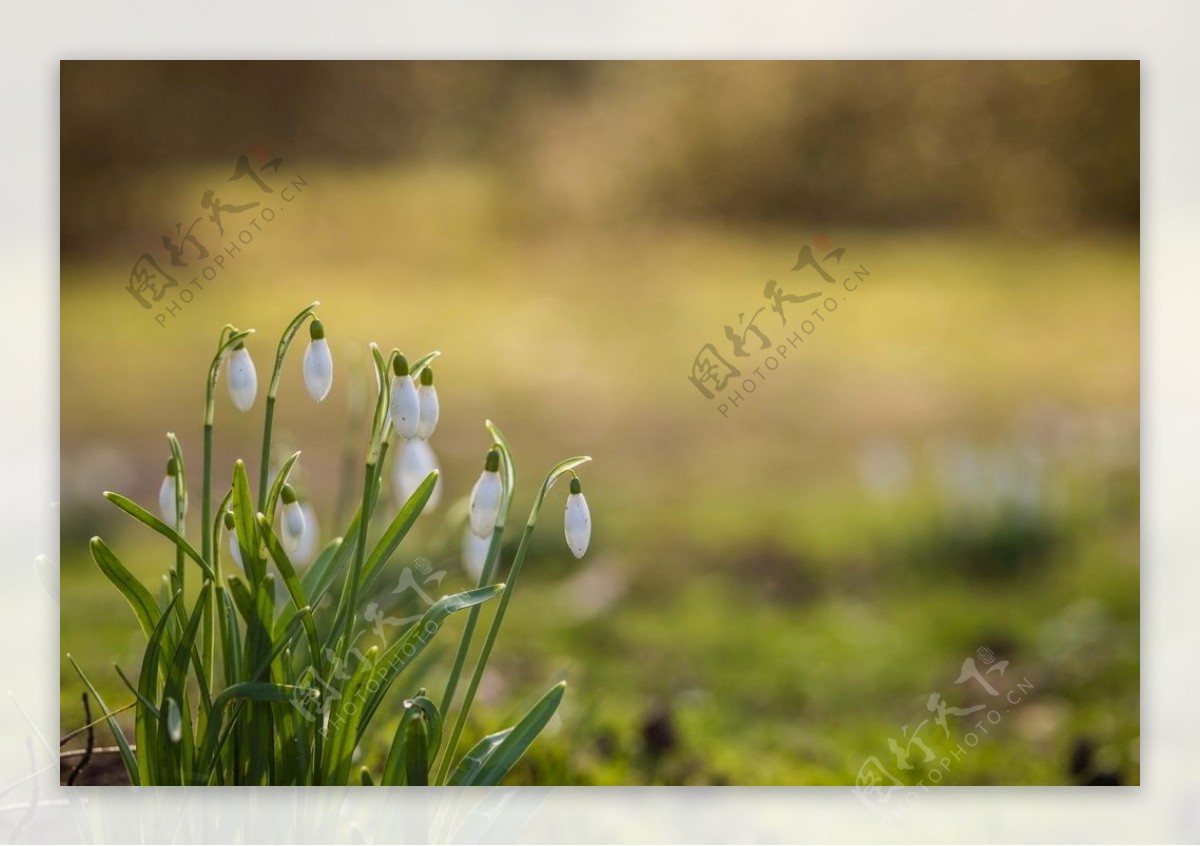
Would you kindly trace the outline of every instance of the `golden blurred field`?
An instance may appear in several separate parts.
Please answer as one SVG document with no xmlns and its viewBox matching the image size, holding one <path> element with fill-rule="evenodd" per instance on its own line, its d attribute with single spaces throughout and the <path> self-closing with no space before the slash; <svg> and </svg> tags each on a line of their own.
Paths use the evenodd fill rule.
<svg viewBox="0 0 1200 846">
<path fill-rule="evenodd" d="M 522 179 L 480 155 L 414 156 L 358 164 L 289 152 L 281 141 L 279 182 L 299 176 L 305 183 L 214 280 L 161 326 L 123 290 L 132 261 L 225 176 L 243 147 L 231 143 L 227 159 L 131 175 L 117 190 L 145 233 L 123 229 L 110 247 L 67 251 L 62 261 L 62 652 L 73 654 L 113 704 L 132 699 L 110 667 L 135 668 L 142 638 L 125 604 L 87 557 L 87 538 L 100 533 L 152 590 L 173 558 L 170 548 L 100 499 L 106 488 L 154 503 L 172 430 L 198 467 L 204 378 L 222 324 L 258 329 L 250 347 L 263 386 L 283 323 L 315 298 L 335 356 L 335 386 L 327 402 L 315 406 L 302 391 L 299 343 L 286 363 L 276 415 L 276 457 L 301 449 L 299 495 L 315 504 L 329 539 L 346 441 L 361 452 L 364 433 L 347 426 L 350 389 L 370 387 L 367 342 L 417 355 L 434 348 L 443 419 L 434 440 L 447 493 L 389 565 L 392 576 L 421 555 L 447 571 L 443 592 L 464 588 L 456 521 L 486 449 L 485 417 L 503 428 L 518 458 L 517 524 L 542 473 L 565 455 L 592 454 L 584 479 L 596 529 L 588 556 L 576 563 L 561 539 L 562 490 L 554 490 L 482 692 L 474 735 L 521 711 L 559 676 L 571 683 L 562 712 L 519 769 L 519 779 L 541 783 L 850 784 L 868 756 L 895 763 L 888 740 L 934 716 L 925 703 L 933 690 L 955 705 L 991 704 L 985 693 L 954 684 L 964 660 L 984 646 L 1009 663 L 1001 691 L 1025 677 L 1033 688 L 946 776 L 946 784 L 1051 784 L 1139 778 L 1138 546 L 1139 254 L 1136 229 L 1115 226 L 1013 227 L 986 220 L 909 225 L 830 219 L 814 206 L 766 216 L 640 215 L 529 221 Z M 697 351 L 711 341 L 728 354 L 723 328 L 762 307 L 766 279 L 794 286 L 797 251 L 821 237 L 846 250 L 840 268 L 866 267 L 871 275 L 726 418 L 687 380 Z M 217 402 L 216 489 L 222 492 L 235 457 L 257 470 L 263 403 L 240 415 L 221 384 Z M 78 681 L 63 658 L 63 732 L 82 722 Z M 804 306 L 784 329 L 769 308 L 757 320 L 775 346 L 786 341 Z M 433 680 L 445 673 L 445 651 L 416 670 Z M 924 737 L 943 741 L 931 720 Z"/>
</svg>

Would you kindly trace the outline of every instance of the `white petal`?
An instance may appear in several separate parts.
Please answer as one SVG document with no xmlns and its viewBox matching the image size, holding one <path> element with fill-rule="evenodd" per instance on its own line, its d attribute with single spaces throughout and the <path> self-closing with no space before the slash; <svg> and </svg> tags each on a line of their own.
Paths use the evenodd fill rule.
<svg viewBox="0 0 1200 846">
<path fill-rule="evenodd" d="M 298 501 L 294 501 L 285 505 L 282 514 L 282 524 L 284 541 L 289 551 L 295 551 L 305 531 L 305 515 Z"/>
<path fill-rule="evenodd" d="M 159 493 L 159 507 L 163 520 L 170 526 L 174 527 L 176 522 L 176 478 L 170 475 L 165 475 Z"/>
<path fill-rule="evenodd" d="M 333 363 L 328 344 L 325 338 L 311 340 L 305 352 L 303 363 L 303 375 L 306 388 L 311 397 L 317 402 L 323 401 L 331 389 L 333 378 Z"/>
<path fill-rule="evenodd" d="M 411 376 L 394 376 L 392 383 L 390 409 L 391 421 L 396 431 L 402 438 L 409 439 L 416 437 L 419 423 L 419 398 Z"/>
<path fill-rule="evenodd" d="M 582 558 L 589 544 L 591 529 L 590 513 L 583 493 L 574 493 L 568 495 L 564 517 L 565 536 L 568 546 L 576 558 Z"/>
<path fill-rule="evenodd" d="M 489 538 L 494 529 L 500 510 L 502 485 L 498 472 L 484 470 L 471 493 L 469 514 L 471 529 L 479 538 Z"/>
<path fill-rule="evenodd" d="M 464 568 L 474 583 L 478 583 L 482 575 L 491 541 L 490 538 L 481 538 L 469 528 L 464 533 L 462 556 Z"/>
<path fill-rule="evenodd" d="M 418 388 L 419 406 L 419 420 L 417 436 L 422 439 L 428 439 L 436 429 L 440 412 L 437 392 L 435 385 L 422 385 Z"/>
<path fill-rule="evenodd" d="M 235 406 L 243 412 L 251 408 L 255 400 L 257 389 L 257 379 L 254 365 L 247 349 L 243 347 L 234 351 L 231 356 L 228 373 L 228 385 L 231 398 Z"/>
<path fill-rule="evenodd" d="M 315 510 L 310 503 L 305 502 L 301 507 L 305 519 L 304 530 L 295 549 L 291 554 L 293 564 L 300 567 L 310 564 L 314 559 L 318 551 L 319 527 Z"/>
<path fill-rule="evenodd" d="M 410 441 L 401 441 L 402 446 L 396 455 L 393 476 L 396 491 L 401 504 L 407 501 L 430 473 L 439 470 L 438 460 L 429 443 L 418 439 Z M 439 475 L 425 508 L 426 512 L 436 508 L 441 496 L 442 481 Z"/>
</svg>

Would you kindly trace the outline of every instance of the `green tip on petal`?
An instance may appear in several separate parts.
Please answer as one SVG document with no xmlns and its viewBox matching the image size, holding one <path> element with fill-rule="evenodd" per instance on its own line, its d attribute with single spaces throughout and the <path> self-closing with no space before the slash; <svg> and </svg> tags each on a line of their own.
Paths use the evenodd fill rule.
<svg viewBox="0 0 1200 846">
<path fill-rule="evenodd" d="M 284 504 L 290 504 L 297 501 L 297 497 L 293 488 L 290 485 L 286 484 L 282 487 L 281 498 Z"/>
<path fill-rule="evenodd" d="M 485 470 L 489 472 L 496 472 L 499 468 L 500 455 L 499 451 L 495 449 L 490 449 L 487 455 L 485 463 Z"/>
<path fill-rule="evenodd" d="M 310 338 L 314 340 L 324 339 L 325 335 L 323 324 L 319 319 L 314 318 L 309 325 Z"/>
<path fill-rule="evenodd" d="M 581 482 L 578 477 L 572 477 L 570 484 L 570 494 L 580 494 L 582 490 Z"/>
<path fill-rule="evenodd" d="M 406 358 L 402 353 L 396 352 L 393 361 L 393 368 L 396 376 L 404 376 L 409 375 L 409 366 Z"/>
<path fill-rule="evenodd" d="M 421 371 L 420 378 L 420 384 L 424 386 L 432 386 L 433 382 L 433 369 L 427 366 Z"/>
<path fill-rule="evenodd" d="M 178 471 L 176 459 L 173 457 L 168 459 L 166 471 L 168 476 L 176 476 Z"/>
<path fill-rule="evenodd" d="M 226 511 L 223 515 L 223 520 L 226 530 L 230 531 L 234 531 L 235 525 L 233 511 Z"/>
</svg>

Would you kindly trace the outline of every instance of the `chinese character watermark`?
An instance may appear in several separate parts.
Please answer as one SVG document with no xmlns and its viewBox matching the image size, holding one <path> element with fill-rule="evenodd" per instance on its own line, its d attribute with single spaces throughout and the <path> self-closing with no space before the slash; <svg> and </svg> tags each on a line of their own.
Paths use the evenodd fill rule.
<svg viewBox="0 0 1200 846">
<path fill-rule="evenodd" d="M 852 270 L 842 264 L 847 250 L 843 247 L 835 248 L 827 237 L 818 234 L 811 245 L 804 245 L 790 271 L 800 275 L 789 278 L 786 284 L 774 279 L 767 280 L 761 296 L 768 302 L 751 313 L 739 312 L 736 322 L 725 323 L 722 350 L 713 342 L 704 343 L 692 362 L 688 379 L 706 400 L 717 400 L 716 409 L 725 418 L 745 400 L 744 394 L 752 394 L 767 377 L 765 371 L 773 371 L 828 319 L 870 273 L 863 264 Z M 816 307 L 809 312 L 804 304 L 812 302 Z M 772 341 L 772 335 L 781 331 L 783 335 Z M 768 311 L 776 317 L 762 316 Z"/>
</svg>

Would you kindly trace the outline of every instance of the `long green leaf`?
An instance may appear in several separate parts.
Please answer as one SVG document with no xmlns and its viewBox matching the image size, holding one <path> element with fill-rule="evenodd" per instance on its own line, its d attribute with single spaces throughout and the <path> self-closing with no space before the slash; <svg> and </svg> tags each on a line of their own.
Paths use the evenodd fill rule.
<svg viewBox="0 0 1200 846">
<path fill-rule="evenodd" d="M 266 502 L 266 514 L 269 525 L 273 522 L 279 498 L 293 468 L 301 453 L 297 451 L 290 456 L 281 466 L 271 486 Z"/>
<path fill-rule="evenodd" d="M 182 741 L 179 748 L 178 769 L 170 774 L 180 779 L 180 783 L 186 783 L 191 774 L 194 738 L 192 734 L 190 710 L 187 705 L 186 677 L 188 664 L 195 649 L 195 645 L 212 593 L 206 584 L 201 591 L 182 637 L 175 648 L 163 688 L 162 701 L 165 706 L 169 699 L 184 705 L 180 718 Z M 197 680 L 206 709 L 211 710 L 203 670 L 199 669 L 196 674 Z M 166 710 L 168 719 L 160 721 L 159 739 L 170 739 L 170 711 L 160 705 L 160 712 Z"/>
<path fill-rule="evenodd" d="M 172 610 L 180 601 L 182 594 L 176 591 L 150 636 L 143 657 L 138 686 L 140 701 L 148 702 L 158 701 L 159 658 Z M 153 736 L 150 710 L 140 705 L 135 712 L 135 734 L 138 758 L 141 765 L 142 784 L 155 785 L 162 783 L 159 767 L 158 745 Z M 160 713 L 154 720 L 155 724 L 162 715 L 160 706 Z"/>
<path fill-rule="evenodd" d="M 172 528 L 148 511 L 128 498 L 114 492 L 106 491 L 103 496 L 123 511 L 165 537 L 173 543 L 186 555 L 198 564 L 208 578 L 215 578 L 209 565 L 187 540 Z"/>
<path fill-rule="evenodd" d="M 440 741 L 442 728 L 441 716 L 435 704 L 423 694 L 419 694 L 412 699 L 404 702 L 405 709 L 395 735 L 387 758 L 381 783 L 386 786 L 415 785 L 427 785 L 428 773 Z M 420 738 L 415 736 L 418 722 L 420 726 Z"/>
<path fill-rule="evenodd" d="M 372 690 L 363 709 L 362 726 L 369 725 L 372 716 L 398 675 L 417 658 L 441 628 L 446 619 L 453 613 L 481 604 L 501 594 L 505 587 L 503 583 L 474 589 L 442 598 L 427 610 L 420 620 L 410 628 L 404 636 L 385 650 L 380 659 L 373 677 L 379 683 Z"/>
<path fill-rule="evenodd" d="M 240 553 L 251 588 L 255 588 L 261 580 L 265 571 L 265 564 L 259 554 L 260 545 L 257 534 L 256 509 L 254 500 L 251 493 L 246 469 L 244 464 L 240 459 L 235 462 L 234 472 L 233 495 L 231 502 Z"/>
<path fill-rule="evenodd" d="M 551 689 L 511 730 L 487 755 L 469 780 L 461 784 L 490 786 L 498 784 L 524 754 L 545 727 L 557 709 L 564 695 L 566 683 L 562 681 Z"/>
<path fill-rule="evenodd" d="M 406 740 L 405 753 L 407 780 L 407 784 L 411 786 L 428 786 L 429 752 L 429 728 L 423 714 L 411 721 Z"/>
<path fill-rule="evenodd" d="M 511 727 L 484 737 L 463 756 L 459 761 L 447 784 L 451 786 L 460 786 L 473 784 L 480 770 L 486 761 L 499 745 L 513 731 Z"/>
<path fill-rule="evenodd" d="M 129 775 L 131 784 L 135 786 L 141 784 L 140 769 L 137 759 L 113 713 L 109 710 L 102 697 L 71 655 L 67 653 L 68 659 L 101 710 L 120 751 L 120 755 Z"/>
<path fill-rule="evenodd" d="M 226 688 L 214 700 L 212 714 L 198 761 L 203 774 L 209 773 L 219 750 L 218 740 L 222 737 L 221 726 L 225 709 L 232 700 L 238 699 L 253 702 L 269 702 L 292 701 L 297 697 L 307 698 L 317 694 L 317 690 L 294 685 L 284 685 L 261 682 L 244 682 Z"/>
<path fill-rule="evenodd" d="M 380 571 L 415 523 L 430 498 L 437 482 L 438 472 L 433 470 L 421 483 L 401 508 L 368 557 L 362 575 L 361 590 L 367 591 Z"/>
<path fill-rule="evenodd" d="M 265 543 L 269 554 L 280 573 L 304 626 L 310 650 L 310 659 L 319 675 L 323 675 L 321 664 L 320 646 L 310 604 L 297 577 L 294 566 L 276 537 L 265 514 L 258 514 L 259 532 Z"/>
<path fill-rule="evenodd" d="M 145 635 L 149 637 L 161 616 L 157 605 L 149 592 L 119 560 L 99 537 L 92 537 L 89 548 L 93 559 L 104 574 L 117 588 L 132 608 Z"/>
</svg>

